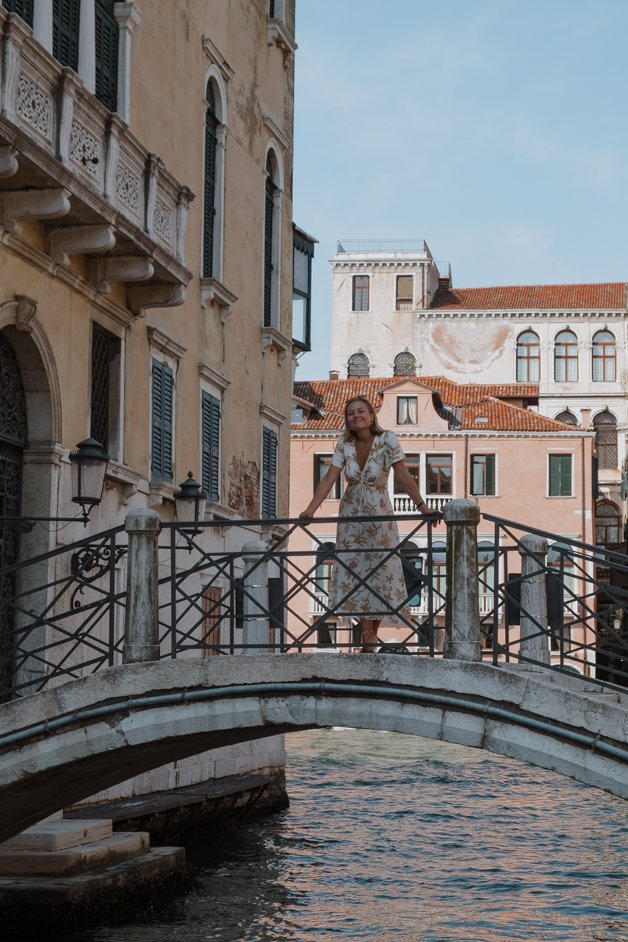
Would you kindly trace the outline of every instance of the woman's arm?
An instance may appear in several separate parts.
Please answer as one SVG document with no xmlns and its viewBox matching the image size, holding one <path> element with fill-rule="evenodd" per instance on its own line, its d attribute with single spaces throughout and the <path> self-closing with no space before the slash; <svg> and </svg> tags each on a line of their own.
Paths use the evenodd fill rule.
<svg viewBox="0 0 628 942">
<path fill-rule="evenodd" d="M 299 514 L 299 518 L 307 518 L 312 517 L 320 505 L 327 496 L 340 476 L 342 469 L 332 464 L 317 486 L 312 499 L 306 509 Z"/>
<path fill-rule="evenodd" d="M 425 515 L 430 515 L 439 514 L 438 510 L 429 507 L 424 500 L 421 495 L 415 480 L 410 473 L 404 460 L 400 460 L 392 464 L 397 481 L 417 506 L 418 510 Z"/>
</svg>

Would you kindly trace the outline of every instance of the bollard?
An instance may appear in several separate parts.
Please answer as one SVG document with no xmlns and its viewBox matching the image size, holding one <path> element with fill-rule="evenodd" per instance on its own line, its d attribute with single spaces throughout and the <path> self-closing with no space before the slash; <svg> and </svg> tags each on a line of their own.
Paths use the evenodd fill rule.
<svg viewBox="0 0 628 942">
<path fill-rule="evenodd" d="M 479 507 L 474 500 L 459 499 L 448 502 L 443 509 L 443 518 L 447 527 L 446 571 L 446 603 L 445 638 L 443 653 L 444 658 L 481 661 L 482 656 L 479 607 L 479 586 L 477 548 L 477 529 L 480 517 Z"/>
<path fill-rule="evenodd" d="M 530 534 L 522 537 L 519 546 L 519 552 L 522 558 L 522 573 L 520 607 L 520 642 L 521 666 L 533 671 L 538 664 L 550 665 L 550 657 L 547 612 L 546 575 L 544 566 L 548 547 L 547 540 L 541 537 Z M 536 663 L 526 664 L 524 658 Z"/>
<path fill-rule="evenodd" d="M 269 548 L 262 540 L 252 540 L 243 545 L 242 552 L 244 565 L 243 632 L 244 653 L 254 653 L 258 651 L 268 652 L 270 640 L 268 578 L 268 561 L 262 558 Z"/>
<path fill-rule="evenodd" d="M 128 537 L 127 605 L 123 654 L 123 663 L 159 660 L 158 592 L 158 572 L 157 543 L 161 520 L 158 512 L 148 509 L 136 509 L 125 517 L 125 527 Z"/>
</svg>

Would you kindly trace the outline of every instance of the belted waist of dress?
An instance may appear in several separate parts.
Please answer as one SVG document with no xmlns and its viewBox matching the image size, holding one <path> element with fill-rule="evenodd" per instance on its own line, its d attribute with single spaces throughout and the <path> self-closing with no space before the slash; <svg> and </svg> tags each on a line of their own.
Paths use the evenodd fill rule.
<svg viewBox="0 0 628 942">
<path fill-rule="evenodd" d="M 367 487 L 374 490 L 387 491 L 387 484 L 375 484 L 371 482 L 360 480 L 356 481 L 346 481 L 346 488 L 352 487 L 359 486 Z"/>
</svg>

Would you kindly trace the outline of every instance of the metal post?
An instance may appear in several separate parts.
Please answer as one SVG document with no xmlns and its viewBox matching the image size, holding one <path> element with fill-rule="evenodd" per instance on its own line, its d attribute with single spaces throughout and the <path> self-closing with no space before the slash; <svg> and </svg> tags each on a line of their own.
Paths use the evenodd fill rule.
<svg viewBox="0 0 628 942">
<path fill-rule="evenodd" d="M 267 544 L 260 540 L 253 540 L 246 543 L 242 549 L 244 567 L 243 594 L 243 637 L 244 653 L 254 653 L 258 651 L 268 651 L 270 640 L 268 578 L 268 562 L 264 557 L 268 550 Z"/>
<path fill-rule="evenodd" d="M 158 560 L 157 543 L 161 520 L 158 512 L 148 509 L 137 509 L 129 513 L 125 519 L 125 528 L 128 535 L 127 605 L 123 654 L 123 663 L 159 660 L 158 589 Z"/>
<path fill-rule="evenodd" d="M 448 502 L 443 509 L 443 518 L 447 527 L 446 578 L 446 604 L 445 637 L 443 652 L 445 658 L 482 661 L 479 606 L 479 584 L 477 550 L 477 529 L 480 517 L 479 507 L 474 500 L 459 499 Z"/>
<path fill-rule="evenodd" d="M 548 631 L 545 559 L 548 548 L 547 540 L 535 535 L 529 534 L 522 537 L 518 549 L 522 559 L 522 573 L 520 607 L 520 644 L 521 666 L 532 670 L 539 664 L 550 665 L 549 635 Z"/>
</svg>

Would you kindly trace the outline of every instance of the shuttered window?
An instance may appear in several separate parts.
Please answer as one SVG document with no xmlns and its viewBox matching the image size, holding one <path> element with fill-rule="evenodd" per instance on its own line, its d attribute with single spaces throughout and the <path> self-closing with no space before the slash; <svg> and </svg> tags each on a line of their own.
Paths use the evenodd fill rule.
<svg viewBox="0 0 628 942">
<path fill-rule="evenodd" d="M 80 19 L 80 0 L 53 0 L 53 55 L 61 64 L 78 71 L 79 23 Z"/>
<path fill-rule="evenodd" d="M 276 517 L 276 482 L 277 466 L 278 436 L 273 430 L 263 427 L 263 459 L 262 482 L 262 517 L 266 519 Z"/>
<path fill-rule="evenodd" d="M 33 27 L 33 0 L 2 0 L 2 4 L 4 8 L 19 15 L 29 26 Z"/>
<path fill-rule="evenodd" d="M 219 457 L 220 435 L 220 403 L 217 398 L 203 391 L 201 406 L 202 467 L 202 484 L 208 500 L 219 501 L 220 469 Z"/>
<path fill-rule="evenodd" d="M 152 413 L 151 436 L 151 481 L 173 481 L 172 454 L 173 412 L 174 378 L 173 371 L 167 364 L 152 359 Z"/>
<path fill-rule="evenodd" d="M 208 84 L 206 94 L 207 109 L 206 113 L 205 136 L 204 196 L 203 219 L 203 277 L 214 277 L 214 250 L 216 206 L 216 175 L 217 133 L 218 121 L 215 111 L 215 104 L 214 95 L 210 84 Z"/>
<path fill-rule="evenodd" d="M 566 496 L 572 496 L 572 456 L 569 454 L 551 454 L 548 456 L 549 466 L 549 497 Z"/>
<path fill-rule="evenodd" d="M 110 457 L 117 457 L 117 450 L 115 441 L 117 429 L 117 414 L 119 407 L 119 387 L 118 382 L 120 358 L 120 341 L 94 325 L 92 336 L 91 367 L 90 428 L 90 436 L 101 444 Z"/>
<path fill-rule="evenodd" d="M 272 292 L 273 270 L 273 222 L 275 185 L 270 175 L 266 179 L 265 197 L 264 240 L 264 313 L 263 326 L 268 327 L 272 326 Z"/>
<path fill-rule="evenodd" d="M 96 60 L 95 83 L 95 95 L 110 111 L 115 111 L 117 106 L 117 83 L 119 28 L 114 15 L 114 0 L 96 0 L 95 7 L 95 54 Z"/>
</svg>

